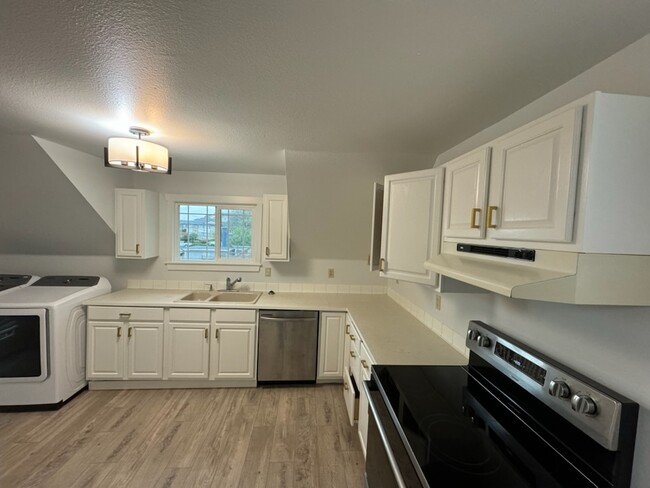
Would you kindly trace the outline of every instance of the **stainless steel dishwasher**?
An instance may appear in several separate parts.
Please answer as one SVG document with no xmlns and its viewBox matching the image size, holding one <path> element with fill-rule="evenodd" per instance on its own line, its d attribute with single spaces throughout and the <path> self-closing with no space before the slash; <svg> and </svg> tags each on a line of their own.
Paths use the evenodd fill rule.
<svg viewBox="0 0 650 488">
<path fill-rule="evenodd" d="M 315 382 L 316 376 L 318 341 L 318 312 L 308 311 L 261 310 L 260 314 L 258 334 L 258 370 L 257 378 L 258 382 Z"/>
</svg>

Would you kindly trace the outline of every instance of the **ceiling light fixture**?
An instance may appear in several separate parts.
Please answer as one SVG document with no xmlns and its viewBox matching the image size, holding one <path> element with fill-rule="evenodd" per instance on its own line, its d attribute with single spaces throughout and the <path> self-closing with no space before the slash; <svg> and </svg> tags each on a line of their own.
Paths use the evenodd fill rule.
<svg viewBox="0 0 650 488">
<path fill-rule="evenodd" d="M 124 137 L 112 137 L 108 139 L 108 147 L 104 147 L 105 166 L 108 167 L 133 170 L 133 171 L 171 174 L 172 164 L 172 158 L 168 156 L 168 151 L 166 147 L 153 143 L 141 140 L 142 136 L 150 136 L 150 131 L 146 129 L 138 127 L 130 127 L 129 132 L 139 137 L 137 139 Z"/>
</svg>

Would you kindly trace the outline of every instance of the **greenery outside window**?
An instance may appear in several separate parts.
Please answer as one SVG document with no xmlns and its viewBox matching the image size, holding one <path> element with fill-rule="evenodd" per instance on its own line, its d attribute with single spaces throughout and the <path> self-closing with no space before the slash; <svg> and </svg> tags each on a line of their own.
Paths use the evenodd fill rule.
<svg viewBox="0 0 650 488">
<path fill-rule="evenodd" d="M 261 217 L 261 206 L 257 198 L 233 197 L 203 197 L 175 195 L 171 197 L 169 210 L 172 217 L 172 259 L 167 264 L 170 269 L 194 269 L 237 270 L 247 267 L 253 267 L 258 270 L 260 265 Z"/>
</svg>

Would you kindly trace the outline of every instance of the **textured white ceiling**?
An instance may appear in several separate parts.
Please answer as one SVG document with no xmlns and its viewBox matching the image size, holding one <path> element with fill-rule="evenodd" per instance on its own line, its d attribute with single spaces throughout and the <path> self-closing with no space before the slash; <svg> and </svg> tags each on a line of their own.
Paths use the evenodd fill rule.
<svg viewBox="0 0 650 488">
<path fill-rule="evenodd" d="M 646 0 L 257 0 L 223 1 L 210 0 L 74 1 L 0 0 L 0 128 L 6 131 L 30 133 L 100 156 L 107 137 L 127 133 L 129 125 L 142 125 L 155 131 L 150 140 L 168 145 L 176 169 L 234 172 L 283 173 L 284 150 L 437 153 L 491 124 L 650 32 L 650 2 Z"/>
</svg>

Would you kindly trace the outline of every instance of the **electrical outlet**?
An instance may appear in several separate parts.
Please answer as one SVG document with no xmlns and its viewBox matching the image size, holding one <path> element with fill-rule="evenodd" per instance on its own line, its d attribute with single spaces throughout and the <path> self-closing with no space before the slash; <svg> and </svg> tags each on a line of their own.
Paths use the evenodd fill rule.
<svg viewBox="0 0 650 488">
<path fill-rule="evenodd" d="M 268 267 L 265 267 L 265 277 L 271 277 L 272 273 L 272 268 Z"/>
<path fill-rule="evenodd" d="M 436 310 L 440 310 L 441 308 L 441 295 L 436 295 L 435 298 L 435 306 Z"/>
<path fill-rule="evenodd" d="M 329 268 L 328 271 L 328 278 L 334 278 L 335 272 L 334 268 Z"/>
</svg>

